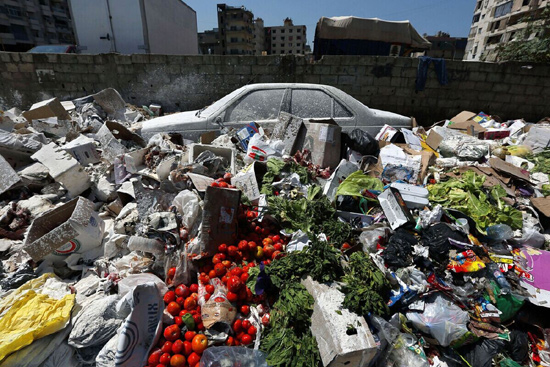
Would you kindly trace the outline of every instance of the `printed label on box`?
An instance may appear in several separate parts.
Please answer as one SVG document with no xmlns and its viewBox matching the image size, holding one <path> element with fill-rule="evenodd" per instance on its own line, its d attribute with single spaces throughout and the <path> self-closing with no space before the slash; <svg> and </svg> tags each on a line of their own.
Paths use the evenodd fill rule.
<svg viewBox="0 0 550 367">
<path fill-rule="evenodd" d="M 221 207 L 220 210 L 219 222 L 222 223 L 231 224 L 233 220 L 234 214 L 234 208 L 231 208 Z"/>
</svg>

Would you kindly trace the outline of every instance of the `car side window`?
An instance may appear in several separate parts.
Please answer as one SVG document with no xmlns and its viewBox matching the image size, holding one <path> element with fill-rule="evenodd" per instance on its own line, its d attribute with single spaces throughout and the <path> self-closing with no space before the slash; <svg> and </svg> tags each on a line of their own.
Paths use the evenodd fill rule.
<svg viewBox="0 0 550 367">
<path fill-rule="evenodd" d="M 332 117 L 332 98 L 324 92 L 319 90 L 305 89 L 295 89 L 292 91 L 291 108 L 291 114 L 295 115 L 302 118 L 328 118 Z"/>
<path fill-rule="evenodd" d="M 225 121 L 256 121 L 276 119 L 278 117 L 280 110 L 282 101 L 285 93 L 285 89 L 273 89 L 271 90 L 264 90 L 254 91 L 244 96 L 231 106 L 226 112 L 225 117 Z"/>
<path fill-rule="evenodd" d="M 346 118 L 353 117 L 352 113 L 344 106 L 339 102 L 335 99 L 334 102 L 334 117 L 337 118 Z"/>
</svg>

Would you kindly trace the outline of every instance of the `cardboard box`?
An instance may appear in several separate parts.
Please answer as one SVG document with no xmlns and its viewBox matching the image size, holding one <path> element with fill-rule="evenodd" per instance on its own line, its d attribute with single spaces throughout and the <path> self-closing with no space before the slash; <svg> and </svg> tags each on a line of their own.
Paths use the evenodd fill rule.
<svg viewBox="0 0 550 367">
<path fill-rule="evenodd" d="M 62 184 L 67 190 L 70 197 L 76 197 L 91 186 L 90 178 L 88 174 L 80 164 L 67 152 L 52 142 L 51 144 L 45 145 L 30 158 L 41 163 L 48 168 L 50 175 L 56 181 Z"/>
<path fill-rule="evenodd" d="M 530 182 L 530 176 L 529 172 L 513 165 L 514 164 L 508 163 L 497 157 L 493 157 L 489 159 L 489 163 L 491 167 L 498 171 L 509 175 L 527 182 Z"/>
<path fill-rule="evenodd" d="M 17 173 L 7 161 L 0 154 L 0 195 L 8 190 L 15 184 L 21 180 L 20 176 Z"/>
<path fill-rule="evenodd" d="M 201 245 L 201 251 L 200 256 L 213 256 L 217 251 L 217 247 L 223 243 L 229 245 L 236 243 L 238 226 L 237 217 L 241 194 L 241 190 L 223 188 L 207 187 L 204 200 L 204 206 L 202 218 Z"/>
<path fill-rule="evenodd" d="M 100 157 L 98 152 L 94 143 L 95 140 L 82 135 L 74 140 L 62 146 L 62 148 L 68 152 L 81 164 L 86 166 L 86 165 L 95 163 L 100 162 Z"/>
<path fill-rule="evenodd" d="M 71 120 L 71 117 L 56 97 L 51 99 L 47 100 L 33 104 L 28 111 L 23 112 L 23 115 L 29 123 L 33 120 L 41 119 L 51 117 L 56 117 L 61 120 Z"/>
<path fill-rule="evenodd" d="M 380 203 L 380 204 L 389 222 L 391 228 L 394 230 L 408 223 L 414 223 L 414 220 L 400 193 L 397 189 L 390 187 L 377 197 Z"/>
<path fill-rule="evenodd" d="M 104 222 L 94 210 L 94 203 L 82 197 L 78 197 L 58 207 L 43 213 L 31 223 L 23 248 L 31 257 L 35 261 L 39 261 L 47 257 L 59 261 L 74 253 L 80 254 L 101 246 L 104 228 Z"/>
<path fill-rule="evenodd" d="M 262 162 L 255 162 L 245 168 L 245 170 L 236 175 L 231 178 L 231 184 L 242 190 L 244 194 L 250 201 L 254 202 L 258 200 L 260 196 L 260 192 L 262 185 L 262 181 L 264 176 L 267 172 L 267 165 Z"/>
<path fill-rule="evenodd" d="M 297 145 L 298 149 L 310 151 L 312 163 L 321 166 L 322 168 L 329 167 L 333 169 L 339 164 L 341 151 L 341 135 L 342 129 L 333 119 L 315 120 L 312 119 L 304 123 L 306 133 L 305 134 L 303 141 L 297 141 Z"/>
<path fill-rule="evenodd" d="M 442 142 L 443 138 L 443 137 L 433 130 L 429 130 L 426 140 L 426 144 L 435 151 L 437 151 L 441 142 Z"/>
<path fill-rule="evenodd" d="M 509 136 L 510 136 L 510 130 L 508 129 L 494 129 L 487 131 L 480 133 L 479 132 L 478 138 L 484 140 L 494 140 L 503 139 Z"/>
<path fill-rule="evenodd" d="M 400 183 L 393 183 L 389 186 L 398 190 L 400 193 L 406 205 L 410 209 L 421 209 L 430 204 L 428 198 L 429 194 L 428 190 L 422 187 L 417 186 L 408 184 Z"/>
<path fill-rule="evenodd" d="M 533 206 L 545 216 L 549 218 L 550 218 L 550 197 L 541 197 L 537 198 L 531 198 L 531 202 Z"/>
<path fill-rule="evenodd" d="M 226 158 L 230 165 L 230 172 L 235 175 L 235 170 L 236 150 L 233 148 L 220 147 L 211 145 L 201 144 L 192 144 L 190 147 L 189 157 L 188 163 L 193 163 L 200 154 L 205 151 L 210 151 L 216 155 Z"/>
<path fill-rule="evenodd" d="M 448 125 L 448 128 L 461 131 L 461 132 L 466 134 L 471 135 L 472 127 L 474 135 L 472 136 L 476 136 L 480 133 L 487 131 L 487 129 L 483 128 L 479 123 L 473 120 L 478 116 L 474 113 L 469 111 L 463 111 L 457 115 L 450 120 L 452 123 Z"/>
<path fill-rule="evenodd" d="M 379 141 L 391 142 L 394 137 L 398 132 L 398 130 L 391 126 L 386 124 L 387 125 L 384 125 L 376 136 L 375 139 Z"/>
<path fill-rule="evenodd" d="M 344 299 L 344 294 L 334 287 L 326 284 L 321 284 L 308 277 L 302 283 L 315 300 L 313 313 L 311 317 L 311 331 L 317 342 L 322 362 L 324 367 L 357 366 L 368 366 L 377 353 L 377 345 L 364 318 L 342 307 L 342 303 Z M 355 334 L 348 335 L 348 325 L 352 325 L 357 330 Z"/>
<path fill-rule="evenodd" d="M 279 115 L 279 121 L 276 125 L 271 136 L 274 139 L 282 140 L 284 144 L 283 155 L 293 155 L 297 149 L 297 141 L 303 141 L 306 132 L 303 126 L 303 119 L 285 112 L 281 112 Z"/>
</svg>

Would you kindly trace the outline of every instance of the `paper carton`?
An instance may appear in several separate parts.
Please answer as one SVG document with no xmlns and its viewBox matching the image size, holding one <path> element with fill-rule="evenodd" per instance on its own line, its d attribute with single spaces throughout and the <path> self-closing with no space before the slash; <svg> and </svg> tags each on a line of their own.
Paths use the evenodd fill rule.
<svg viewBox="0 0 550 367">
<path fill-rule="evenodd" d="M 323 194 L 327 196 L 331 202 L 335 197 L 337 188 L 342 182 L 348 176 L 360 168 L 355 164 L 343 159 L 329 178 L 324 186 L 323 190 Z"/>
<path fill-rule="evenodd" d="M 221 157 L 226 158 L 230 165 L 230 172 L 235 175 L 235 170 L 236 150 L 232 148 L 221 147 L 217 146 L 202 144 L 193 144 L 190 146 L 189 159 L 188 163 L 193 163 L 200 154 L 205 151 L 210 151 L 216 155 Z"/>
<path fill-rule="evenodd" d="M 74 253 L 81 254 L 101 245 L 104 228 L 104 222 L 94 210 L 94 203 L 82 197 L 78 197 L 58 207 L 43 213 L 31 223 L 23 248 L 31 257 L 35 261 L 39 261 L 47 257 L 55 261 L 61 261 L 68 256 Z"/>
<path fill-rule="evenodd" d="M 247 198 L 252 201 L 256 201 L 260 198 L 260 193 L 263 177 L 267 172 L 267 167 L 265 163 L 261 162 L 254 162 L 238 174 L 231 179 L 231 184 L 235 186 L 242 191 Z"/>
<path fill-rule="evenodd" d="M 67 189 L 68 193 L 71 197 L 75 197 L 90 187 L 91 184 L 89 175 L 79 163 L 68 153 L 54 143 L 45 145 L 31 157 L 33 159 L 41 163 L 48 168 L 50 175 L 56 181 L 60 183 Z"/>
<path fill-rule="evenodd" d="M 100 157 L 93 140 L 82 135 L 76 139 L 62 146 L 62 148 L 71 154 L 80 164 L 85 165 L 96 163 L 100 161 Z"/>
<path fill-rule="evenodd" d="M 389 222 L 391 228 L 394 230 L 405 224 L 415 222 L 400 193 L 397 189 L 390 187 L 377 197 L 383 210 Z"/>
<path fill-rule="evenodd" d="M 207 187 L 204 200 L 204 206 L 202 220 L 201 245 L 201 256 L 211 256 L 217 252 L 217 248 L 220 244 L 224 243 L 228 245 L 235 243 L 237 236 L 238 223 L 237 220 L 241 191 L 236 189 L 232 189 L 211 187 Z"/>
<path fill-rule="evenodd" d="M 311 152 L 311 159 L 313 164 L 319 165 L 323 168 L 327 167 L 334 168 L 340 163 L 341 145 L 341 128 L 333 119 L 317 120 L 312 119 L 304 123 L 306 133 L 303 140 L 297 143 L 300 150 L 307 150 Z"/>
<path fill-rule="evenodd" d="M 29 121 L 51 117 L 56 117 L 61 120 L 70 120 L 71 117 L 56 97 L 51 99 L 47 100 L 33 104 L 29 110 L 25 112 L 23 112 L 23 116 Z"/>
<path fill-rule="evenodd" d="M 428 198 L 429 194 L 428 190 L 422 187 L 417 186 L 408 184 L 400 183 L 392 183 L 390 186 L 398 190 L 400 193 L 406 205 L 410 209 L 421 209 L 430 204 Z"/>
<path fill-rule="evenodd" d="M 236 135 L 242 148 L 246 151 L 248 148 L 248 144 L 250 140 L 255 134 L 260 133 L 260 129 L 261 129 L 255 122 L 251 122 L 251 123 L 247 125 L 238 131 Z"/>
<path fill-rule="evenodd" d="M 302 281 L 302 283 L 315 300 L 313 313 L 311 317 L 311 331 L 317 342 L 322 362 L 324 367 L 349 366 L 368 366 L 377 353 L 377 345 L 364 318 L 342 307 L 342 303 L 344 299 L 344 294 L 334 287 L 314 281 L 309 277 Z M 348 325 L 354 326 L 355 333 L 348 333 Z"/>
</svg>

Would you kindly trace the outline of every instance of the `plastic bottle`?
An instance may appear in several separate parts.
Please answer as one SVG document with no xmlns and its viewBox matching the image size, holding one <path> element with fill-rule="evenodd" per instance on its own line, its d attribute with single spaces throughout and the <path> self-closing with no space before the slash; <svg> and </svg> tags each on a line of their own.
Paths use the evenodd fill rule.
<svg viewBox="0 0 550 367">
<path fill-rule="evenodd" d="M 501 242 L 502 241 L 511 239 L 513 236 L 513 231 L 508 225 L 504 224 L 497 224 L 487 228 L 487 236 L 491 239 L 497 242 Z"/>
<path fill-rule="evenodd" d="M 494 277 L 498 284 L 501 289 L 500 294 L 501 294 L 505 295 L 509 293 L 511 289 L 511 287 L 509 283 L 504 275 L 500 270 L 500 269 L 497 264 L 493 263 L 487 264 L 487 268 L 491 275 Z"/>
</svg>

